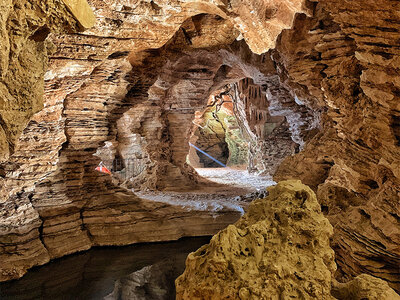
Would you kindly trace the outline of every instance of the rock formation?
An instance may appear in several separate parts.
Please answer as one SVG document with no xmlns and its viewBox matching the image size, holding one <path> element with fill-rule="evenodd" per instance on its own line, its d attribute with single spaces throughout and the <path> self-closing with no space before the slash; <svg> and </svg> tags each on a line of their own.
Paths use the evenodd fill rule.
<svg viewBox="0 0 400 300">
<path fill-rule="evenodd" d="M 332 293 L 337 299 L 349 300 L 352 299 L 360 299 L 358 300 L 367 299 L 375 300 L 382 299 L 400 299 L 400 297 L 394 290 L 389 287 L 388 283 L 380 279 L 371 276 L 366 274 L 363 274 L 358 276 L 352 280 L 346 283 L 341 283 L 333 282 Z"/>
<path fill-rule="evenodd" d="M 147 266 L 139 270 L 120 279 L 115 282 L 115 287 L 112 293 L 103 298 L 105 300 L 155 300 L 174 299 L 175 295 L 175 291 L 174 286 L 170 283 L 183 271 L 178 263 L 176 257 L 153 265 Z M 181 255 L 178 260 L 183 262 L 186 256 Z"/>
<path fill-rule="evenodd" d="M 308 142 L 301 153 L 286 159 L 275 174 L 275 180 L 297 178 L 313 188 L 330 221 L 334 227 L 334 248 L 339 269 L 337 277 L 348 279 L 361 273 L 367 273 L 387 280 L 399 291 L 400 239 L 399 217 L 400 213 L 400 149 L 398 129 L 399 111 L 399 50 L 397 41 L 400 37 L 399 15 L 392 13 L 400 8 L 399 3 L 384 1 L 378 4 L 373 1 L 350 2 L 346 1 L 319 1 L 315 8 L 314 17 L 298 16 L 293 29 L 283 32 L 277 43 L 273 56 L 279 66 L 281 80 L 293 88 L 298 98 L 309 106 L 317 105 L 327 110 L 322 116 L 323 131 Z"/>
<path fill-rule="evenodd" d="M 87 28 L 94 25 L 94 16 L 86 0 L 73 1 L 69 0 L 62 1 L 56 0 L 37 1 L 33 0 L 28 1 L 14 0 L 1 0 L 0 5 L 1 14 L 0 21 L 0 37 L 1 41 L 0 52 L 0 93 L 1 97 L 0 116 L 0 162 L 5 161 L 14 150 L 18 138 L 32 116 L 43 108 L 43 78 L 48 66 L 48 53 L 54 52 L 54 45 L 45 40 L 50 32 L 61 33 L 79 31 L 82 27 Z"/>
<path fill-rule="evenodd" d="M 191 143 L 211 156 L 229 167 L 234 166 L 246 166 L 248 161 L 248 142 L 244 138 L 237 120 L 234 110 L 232 98 L 228 95 L 226 91 L 219 91 L 209 97 L 206 109 L 202 112 L 196 112 L 192 127 L 192 135 L 190 139 Z M 191 147 L 188 158 L 191 166 L 204 167 L 222 167 L 220 165 L 199 151 Z"/>
<path fill-rule="evenodd" d="M 293 154 L 304 143 L 302 137 L 298 134 L 302 132 L 298 127 L 298 124 L 289 124 L 286 115 L 289 114 L 303 120 L 300 124 L 305 123 L 311 125 L 305 130 L 316 130 L 312 127 L 313 121 L 309 121 L 316 117 L 308 110 L 304 107 L 297 105 L 294 100 L 289 94 L 289 91 L 280 85 L 276 75 L 268 78 L 265 88 L 255 84 L 251 79 L 247 78 L 232 86 L 232 98 L 239 123 L 241 126 L 249 143 L 249 162 L 248 167 L 249 171 L 261 174 L 274 174 L 277 168 L 284 158 Z M 266 91 L 270 92 L 274 89 L 276 89 L 274 93 L 279 99 L 279 108 L 273 111 L 273 106 L 277 99 L 268 102 Z"/>
<path fill-rule="evenodd" d="M 268 189 L 269 194 L 266 198 L 252 202 L 246 214 L 237 222 L 221 231 L 211 239 L 209 244 L 188 255 L 185 272 L 176 281 L 177 299 L 336 299 L 370 299 L 400 299 L 398 295 L 382 280 L 363 274 L 347 284 L 337 284 L 332 280 L 336 268 L 334 253 L 329 244 L 329 239 L 333 234 L 333 228 L 323 214 L 314 192 L 299 181 L 284 181 Z M 336 284 L 332 295 L 331 290 L 332 283 Z"/>
<path fill-rule="evenodd" d="M 87 0 L 96 18 L 95 24 L 86 1 L 38 1 L 2 0 L 0 23 L 0 240 L 1 280 L 19 277 L 30 267 L 67 254 L 87 249 L 94 245 L 120 245 L 143 241 L 175 239 L 183 235 L 210 234 L 238 218 L 238 211 L 222 210 L 216 219 L 208 212 L 189 212 L 180 206 L 162 204 L 141 199 L 130 190 L 131 186 L 115 177 L 122 175 L 132 179 L 138 190 L 192 190 L 202 184 L 199 177 L 186 161 L 191 130 L 196 111 L 204 111 L 210 95 L 227 89 L 240 127 L 249 145 L 249 170 L 259 173 L 275 173 L 276 181 L 292 178 L 301 180 L 316 192 L 323 210 L 333 227 L 333 247 L 338 268 L 335 277 L 342 282 L 363 273 L 384 279 L 400 291 L 399 215 L 400 179 L 399 34 L 399 3 L 388 0 L 378 2 L 370 0 L 270 1 L 258 0 L 206 1 L 167 0 L 141 1 Z M 94 170 L 101 160 L 116 173 L 113 179 Z M 153 234 L 154 228 L 160 226 L 163 232 Z M 198 222 L 200 230 L 187 225 Z M 129 171 L 129 161 L 134 161 L 135 167 Z"/>
</svg>

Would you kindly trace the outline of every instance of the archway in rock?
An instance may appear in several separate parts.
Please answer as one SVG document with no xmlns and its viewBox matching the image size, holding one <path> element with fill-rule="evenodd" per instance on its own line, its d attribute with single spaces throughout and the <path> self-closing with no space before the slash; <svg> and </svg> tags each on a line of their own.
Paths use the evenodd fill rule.
<svg viewBox="0 0 400 300">
<path fill-rule="evenodd" d="M 203 168 L 211 166 L 201 162 L 206 158 L 206 163 L 212 163 L 211 167 L 222 166 L 228 162 L 228 167 L 237 166 L 239 170 L 247 169 L 249 173 L 265 176 L 273 175 L 277 167 L 285 157 L 294 154 L 301 146 L 293 140 L 301 138 L 291 131 L 287 118 L 274 111 L 274 116 L 269 112 L 270 105 L 263 87 L 254 83 L 252 79 L 246 78 L 235 83 L 229 84 L 222 90 L 210 96 L 206 110 L 202 113 L 196 114 L 192 127 L 190 142 L 193 146 L 189 151 L 189 161 L 199 174 L 213 181 L 243 185 L 247 182 L 258 181 L 255 177 L 245 172 L 232 172 L 220 170 L 207 170 Z M 225 113 L 217 114 L 224 106 L 231 119 L 230 125 Z M 227 133 L 232 136 L 226 137 L 227 128 L 232 125 L 236 133 Z M 231 143 L 230 149 L 228 143 Z"/>
<path fill-rule="evenodd" d="M 242 130 L 239 125 L 234 109 L 234 105 L 226 86 L 224 90 L 216 92 L 209 97 L 205 110 L 201 111 L 196 111 L 189 140 L 190 149 L 187 158 L 188 163 L 195 168 L 243 167 L 246 168 L 248 163 L 248 143 L 243 135 Z"/>
<path fill-rule="evenodd" d="M 180 188 L 185 185 L 190 188 L 198 183 L 195 171 L 186 163 L 186 157 L 189 151 L 189 140 L 196 111 L 202 111 L 206 106 L 209 95 L 228 85 L 238 82 L 245 78 L 251 78 L 254 86 L 238 93 L 232 89 L 230 97 L 236 99 L 236 110 L 244 113 L 239 127 L 250 135 L 247 141 L 251 143 L 253 157 L 264 142 L 266 135 L 262 122 L 267 122 L 267 111 L 271 102 L 271 113 L 282 123 L 285 119 L 286 125 L 279 131 L 284 132 L 286 143 L 276 143 L 276 139 L 270 139 L 269 149 L 278 149 L 280 160 L 276 160 L 273 151 L 262 157 L 252 158 L 252 171 L 264 172 L 272 175 L 275 167 L 270 166 L 274 160 L 276 166 L 285 156 L 295 152 L 294 140 L 301 144 L 306 133 L 314 129 L 319 124 L 311 121 L 316 118 L 315 113 L 305 107 L 296 103 L 294 98 L 280 82 L 272 61 L 267 55 L 258 56 L 252 53 L 243 41 L 235 41 L 236 33 L 226 36 L 219 46 L 215 45 L 207 48 L 203 46 L 204 40 L 211 35 L 215 35 L 213 29 L 216 24 L 230 25 L 218 16 L 200 15 L 188 20 L 171 40 L 162 48 L 141 53 L 142 61 L 136 61 L 132 73 L 136 76 L 133 90 L 124 101 L 134 104 L 124 115 L 114 130 L 105 148 L 97 153 L 104 153 L 108 147 L 108 154 L 101 158 L 112 162 L 114 154 L 125 159 L 124 165 L 128 165 L 129 155 L 127 149 L 142 148 L 139 156 L 146 157 L 147 167 L 133 180 L 135 188 L 156 190 Z M 135 134 L 135 141 L 128 142 L 127 136 Z M 143 86 L 138 90 L 138 80 L 148 83 Z M 273 94 L 271 101 L 267 100 L 267 93 Z M 243 97 L 248 98 L 247 104 L 242 104 Z M 279 151 L 279 147 L 288 148 L 288 151 Z M 128 123 L 132 130 L 126 132 Z M 283 98 L 284 104 L 280 103 L 279 97 Z M 280 135 L 278 128 L 274 134 Z M 271 127 L 269 134 L 276 129 Z M 205 32 L 202 37 L 199 32 Z"/>
<path fill-rule="evenodd" d="M 141 199 L 108 176 L 98 173 L 95 169 L 100 160 L 95 154 L 105 155 L 104 146 L 111 149 L 117 140 L 116 150 L 109 157 L 112 162 L 130 151 L 123 152 L 123 138 L 128 145 L 131 139 L 139 138 L 143 143 L 144 155 L 140 158 L 146 166 L 141 186 L 157 189 L 175 188 L 179 186 L 191 189 L 198 181 L 196 174 L 186 163 L 189 135 L 181 134 L 182 129 L 189 131 L 195 110 L 204 109 L 209 94 L 228 84 L 249 76 L 261 84 L 267 83 L 262 74 L 273 74 L 274 78 L 279 79 L 270 63 L 263 65 L 261 61 L 268 59 L 267 55 L 253 55 L 243 40 L 235 42 L 238 33 L 229 21 L 210 15 L 201 15 L 186 21 L 187 31 L 183 26 L 170 42 L 161 48 L 136 52 L 130 58 L 134 62 L 132 67 L 126 60 L 129 53 L 125 51 L 114 51 L 115 44 L 103 45 L 106 50 L 100 53 L 78 45 L 75 40 L 92 39 L 81 35 L 64 37 L 52 36 L 53 41 L 61 45 L 70 42 L 76 45 L 78 56 L 73 61 L 68 48 L 61 47 L 51 60 L 51 69 L 46 75 L 46 106 L 29 124 L 20 138 L 17 150 L 2 167 L 6 179 L 0 184 L 8 199 L 4 207 L 6 215 L 10 216 L 17 212 L 32 217 L 24 219 L 24 230 L 15 241 L 14 232 L 19 230 L 13 222 L 13 218 L 6 217 L 4 223 L 11 231 L 2 236 L 3 240 L 10 240 L 29 245 L 7 258 L 8 265 L 18 277 L 30 266 L 44 263 L 50 259 L 87 249 L 94 245 L 128 244 L 136 242 L 175 239 L 183 236 L 210 234 L 236 220 L 243 210 L 236 202 L 223 205 L 208 200 L 200 206 L 194 203 L 188 206 L 180 200 L 170 203 Z M 25 160 L 29 154 L 24 149 L 37 147 L 32 160 Z M 157 234 L 152 229 L 153 223 L 165 219 Z M 210 36 L 223 38 L 212 39 L 210 47 L 204 48 Z M 127 40 L 122 40 L 119 50 L 127 49 Z M 197 225 L 189 225 L 194 213 Z M 261 72 L 254 65 L 261 66 L 265 71 Z M 84 54 L 87 60 L 81 60 Z M 31 170 L 37 170 L 33 176 Z M 119 219 L 118 214 L 125 216 Z"/>
</svg>

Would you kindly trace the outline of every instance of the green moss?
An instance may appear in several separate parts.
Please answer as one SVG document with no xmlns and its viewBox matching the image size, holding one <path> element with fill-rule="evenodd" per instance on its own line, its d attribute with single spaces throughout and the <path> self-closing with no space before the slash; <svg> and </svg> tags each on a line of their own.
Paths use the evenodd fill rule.
<svg viewBox="0 0 400 300">
<path fill-rule="evenodd" d="M 203 114 L 203 121 L 200 125 L 195 134 L 198 138 L 196 145 L 212 156 L 229 166 L 244 165 L 248 163 L 248 146 L 242 135 L 237 121 L 235 117 L 227 114 L 222 111 L 216 112 L 215 107 L 211 107 Z M 205 166 L 210 167 L 217 167 L 217 165 L 214 166 L 213 162 L 202 154 L 198 153 L 200 159 Z"/>
</svg>

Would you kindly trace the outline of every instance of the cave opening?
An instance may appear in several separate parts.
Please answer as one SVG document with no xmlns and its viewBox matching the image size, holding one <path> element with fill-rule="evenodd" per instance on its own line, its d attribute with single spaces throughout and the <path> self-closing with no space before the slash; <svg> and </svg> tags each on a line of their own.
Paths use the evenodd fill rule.
<svg viewBox="0 0 400 300">
<path fill-rule="evenodd" d="M 287 237 L 299 238 L 299 242 L 288 241 L 286 249 L 307 250 L 315 258 L 321 253 L 332 253 L 328 264 L 339 267 L 326 270 L 327 277 L 345 281 L 364 272 L 386 280 L 398 290 L 398 223 L 400 135 L 398 64 L 398 21 L 392 1 L 386 0 L 377 4 L 373 1 L 277 1 L 210 1 L 123 1 L 55 1 L 57 8 L 43 1 L 32 0 L 28 5 L 5 6 L 4 18 L 0 18 L 5 47 L 0 47 L 0 94 L 5 100 L 0 111 L 0 249 L 0 281 L 22 277 L 31 267 L 93 247 L 176 240 L 188 236 L 209 236 L 239 220 L 254 200 L 266 198 L 265 188 L 281 181 L 296 179 L 308 186 L 286 183 L 287 190 L 299 189 L 281 211 L 268 215 L 277 233 L 290 222 L 302 222 L 303 212 L 290 215 L 288 207 L 299 204 L 302 211 L 312 200 L 314 213 L 322 209 L 324 219 L 311 230 L 297 231 L 276 239 L 286 243 Z M 236 244 L 240 257 L 258 253 L 257 242 L 241 247 Z M 139 275 L 157 273 L 159 266 L 137 270 Z M 329 233 L 314 232 L 323 223 Z M 303 272 L 292 275 L 304 284 Z M 84 3 L 81 13 L 77 13 L 75 3 Z M 311 252 L 321 245 L 328 245 L 324 251 Z M 312 231 L 318 237 L 308 244 Z M 242 290 L 241 296 L 249 298 L 248 290 Z M 199 256 L 208 254 L 203 248 Z"/>
<path fill-rule="evenodd" d="M 194 119 L 189 141 L 190 148 L 187 158 L 188 163 L 196 169 L 201 168 L 222 168 L 226 167 L 247 168 L 248 160 L 248 143 L 245 139 L 242 133 L 242 129 L 239 125 L 234 109 L 234 103 L 227 89 L 224 91 L 218 91 L 209 96 L 206 108 L 202 111 L 196 111 Z"/>
<path fill-rule="evenodd" d="M 263 176 L 270 186 L 276 167 L 287 157 L 295 153 L 318 129 L 318 111 L 303 105 L 290 89 L 282 83 L 270 51 L 261 55 L 255 54 L 228 20 L 212 14 L 199 14 L 186 20 L 165 45 L 160 48 L 143 50 L 129 55 L 132 68 L 125 79 L 129 82 L 123 106 L 116 108 L 108 139 L 95 154 L 102 162 L 112 166 L 120 186 L 127 187 L 136 191 L 174 191 L 201 189 L 208 184 L 202 179 L 209 178 L 204 172 L 206 168 L 215 168 L 224 177 L 222 168 L 239 169 L 243 171 L 237 178 L 242 177 L 244 183 L 249 176 Z M 236 184 L 229 181 L 230 186 Z"/>
</svg>

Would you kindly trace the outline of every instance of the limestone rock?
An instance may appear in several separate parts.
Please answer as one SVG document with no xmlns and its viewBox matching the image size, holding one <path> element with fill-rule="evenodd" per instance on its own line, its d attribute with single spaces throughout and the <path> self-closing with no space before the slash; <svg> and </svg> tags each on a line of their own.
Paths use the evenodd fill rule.
<svg viewBox="0 0 400 300">
<path fill-rule="evenodd" d="M 95 15 L 86 0 L 63 0 L 63 1 L 69 10 L 84 29 L 88 29 L 94 26 L 96 21 Z"/>
<path fill-rule="evenodd" d="M 333 229 L 329 222 L 322 214 L 314 192 L 299 181 L 286 181 L 268 189 L 269 195 L 264 199 L 254 201 L 250 206 L 246 214 L 236 223 L 227 227 L 212 238 L 211 242 L 188 256 L 186 263 L 186 271 L 176 280 L 177 294 L 177 299 L 283 299 L 289 298 L 316 299 L 335 299 L 330 295 L 332 273 L 337 269 L 334 260 L 334 253 L 329 244 L 329 239 L 333 233 Z"/>
<path fill-rule="evenodd" d="M 43 80 L 44 74 L 47 69 L 48 55 L 53 47 L 45 40 L 50 32 L 62 33 L 69 32 L 76 32 L 80 30 L 77 19 L 70 13 L 62 2 L 53 0 L 40 1 L 32 0 L 28 1 L 14 0 L 7 0 L 0 3 L 1 16 L 0 21 L 0 37 L 1 41 L 0 52 L 0 116 L 1 120 L 0 137 L 0 162 L 5 161 L 14 150 L 18 138 L 32 116 L 43 108 L 43 95 L 44 89 Z M 85 0 L 74 1 L 86 8 L 86 15 L 93 14 Z M 91 26 L 92 22 L 85 25 Z"/>
<path fill-rule="evenodd" d="M 290 1 L 277 3 L 260 1 L 198 1 L 89 1 L 97 20 L 96 26 L 82 34 L 75 34 L 81 27 L 89 26 L 91 17 L 86 18 L 87 6 L 78 9 L 80 1 L 67 1 L 71 14 L 61 1 L 27 1 L 14 1 L 2 2 L 0 35 L 7 43 L 1 43 L 1 75 L 22 85 L 11 84 L 21 96 L 10 106 L 4 106 L 4 116 L 11 120 L 6 129 L 0 129 L 1 151 L 12 155 L 0 167 L 0 191 L 2 215 L 0 233 L 0 254 L 8 263 L 2 266 L 7 274 L 13 273 L 13 267 L 22 265 L 17 274 L 2 279 L 18 278 L 28 267 L 43 263 L 49 259 L 90 248 L 92 244 L 123 244 L 138 241 L 133 224 L 143 217 L 139 214 L 126 212 L 122 207 L 140 205 L 152 216 L 156 207 L 140 201 L 133 193 L 124 191 L 110 179 L 93 171 L 101 160 L 94 153 L 105 153 L 111 163 L 117 155 L 122 158 L 141 153 L 140 164 L 147 167 L 138 180 L 142 187 L 156 189 L 172 189 L 180 185 L 192 190 L 196 183 L 196 173 L 185 164 L 188 147 L 184 130 L 188 131 L 195 110 L 204 107 L 204 100 L 210 92 L 248 76 L 263 81 L 256 66 L 270 72 L 272 63 L 264 67 L 261 62 L 267 57 L 253 55 L 244 41 L 234 42 L 241 34 L 255 52 L 263 52 L 269 49 L 282 29 L 290 27 L 297 11 L 310 12 L 310 7 L 301 1 Z M 202 232 L 213 232 L 237 218 L 237 212 L 227 213 L 226 218 Z M 184 233 L 171 226 L 165 239 L 198 232 L 194 227 Z M 157 222 L 181 210 L 169 208 L 151 219 Z M 207 225 L 214 218 L 203 211 L 199 222 Z M 22 223 L 27 224 L 25 230 L 18 236 L 12 233 Z M 16 209 L 20 215 L 33 216 L 22 220 L 10 217 Z M 0 95 L 8 95 L 8 84 L 4 94 L 0 83 Z M 46 68 L 44 98 L 42 80 Z M 20 31 L 24 32 L 23 39 L 15 38 Z M 140 236 L 147 241 L 159 238 Z M 116 232 L 122 233 L 113 238 L 108 235 Z M 108 215 L 106 228 L 101 224 L 105 219 Z M 135 115 L 129 124 L 122 119 L 128 119 Z M 24 62 L 25 70 L 19 66 L 20 61 Z M 8 32 L 7 21 L 13 30 Z M 140 140 L 137 148 L 131 146 Z M 41 10 L 47 14 L 36 15 Z M 112 144 L 108 150 L 102 147 Z"/>
<path fill-rule="evenodd" d="M 137 184 L 144 189 L 174 189 L 178 185 L 192 190 L 198 183 L 198 176 L 186 163 L 188 135 L 195 111 L 204 109 L 209 94 L 231 84 L 241 126 L 252 136 L 251 157 L 253 171 L 276 171 L 276 180 L 299 178 L 317 193 L 323 209 L 334 228 L 333 244 L 338 265 L 337 279 L 345 281 L 364 272 L 384 279 L 399 290 L 399 169 L 400 112 L 399 105 L 399 29 L 399 1 L 347 0 L 293 1 L 236 0 L 228 1 L 177 1 L 89 0 L 98 23 L 81 35 L 75 33 L 82 27 L 61 1 L 3 0 L 0 4 L 0 162 L 0 196 L 1 200 L 0 255 L 9 264 L 4 279 L 20 276 L 26 268 L 43 263 L 49 259 L 89 248 L 92 244 L 90 230 L 96 233 L 93 240 L 110 244 L 135 242 L 134 224 L 143 217 L 132 209 L 139 204 L 154 224 L 182 212 L 173 208 L 162 210 L 166 214 L 154 214 L 155 206 L 143 202 L 116 182 L 93 171 L 101 160 L 93 154 L 104 154 L 108 162 L 133 157 L 139 162 Z M 166 238 L 180 236 L 172 234 L 161 235 Z M 42 100 L 45 69 L 45 96 Z M 302 150 L 297 156 L 283 157 Z M 219 222 L 212 230 L 227 223 Z M 125 216 L 125 205 L 131 210 Z"/>
<path fill-rule="evenodd" d="M 332 294 L 338 299 L 343 300 L 360 300 L 364 299 L 373 300 L 400 300 L 400 295 L 395 292 L 394 290 L 389 287 L 388 283 L 378 278 L 376 278 L 366 274 L 363 274 L 358 276 L 352 280 L 346 283 L 334 283 L 332 290 Z"/>
<path fill-rule="evenodd" d="M 273 53 L 283 83 L 296 93 L 299 100 L 311 107 L 324 107 L 326 112 L 321 115 L 322 132 L 309 141 L 302 152 L 285 160 L 279 167 L 275 175 L 274 180 L 298 179 L 313 188 L 335 230 L 333 244 L 338 265 L 337 279 L 345 281 L 364 272 L 386 280 L 399 292 L 400 238 L 399 218 L 400 214 L 400 171 L 399 122 L 400 101 L 398 77 L 400 52 L 396 42 L 400 37 L 399 16 L 392 12 L 400 10 L 400 3 L 391 1 L 323 1 L 316 3 L 313 17 L 297 16 L 293 29 L 283 32 Z"/>
</svg>

